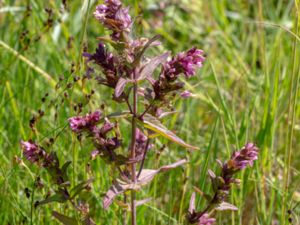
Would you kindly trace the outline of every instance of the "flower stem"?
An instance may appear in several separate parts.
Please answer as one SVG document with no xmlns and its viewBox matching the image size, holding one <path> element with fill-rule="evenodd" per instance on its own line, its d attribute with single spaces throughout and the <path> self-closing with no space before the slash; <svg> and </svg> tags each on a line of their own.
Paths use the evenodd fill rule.
<svg viewBox="0 0 300 225">
<path fill-rule="evenodd" d="M 133 91 L 133 108 L 132 127 L 131 146 L 131 151 L 130 155 L 132 160 L 134 160 L 136 156 L 135 152 L 136 138 L 137 126 L 136 122 L 137 112 L 137 84 L 135 81 Z M 132 190 L 131 193 L 131 223 L 132 225 L 136 225 L 136 215 L 135 194 L 136 194 L 134 190 Z M 131 178 L 133 183 L 136 183 L 136 164 L 134 161 L 131 166 Z M 136 73 L 135 71 L 132 75 L 132 79 L 136 80 Z"/>
</svg>

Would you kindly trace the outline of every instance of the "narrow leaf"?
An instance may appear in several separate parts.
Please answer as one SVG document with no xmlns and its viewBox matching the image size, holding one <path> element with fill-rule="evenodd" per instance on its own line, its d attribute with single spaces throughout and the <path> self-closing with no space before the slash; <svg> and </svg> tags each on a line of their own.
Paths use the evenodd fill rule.
<svg viewBox="0 0 300 225">
<path fill-rule="evenodd" d="M 69 217 L 65 215 L 61 214 L 56 211 L 52 211 L 52 215 L 63 224 L 66 225 L 77 225 L 79 224 L 77 220 L 74 218 Z"/>
<path fill-rule="evenodd" d="M 127 118 L 131 117 L 133 115 L 129 112 L 131 111 L 125 111 L 121 112 L 117 112 L 107 115 L 107 118 L 112 119 Z"/>
<path fill-rule="evenodd" d="M 129 183 L 123 182 L 119 180 L 114 181 L 113 185 L 110 188 L 105 195 L 103 201 L 103 205 L 104 209 L 107 209 L 112 203 L 115 197 L 129 190 L 137 190 L 141 188 L 141 186 L 148 184 L 154 177 L 157 174 L 161 172 L 167 171 L 171 169 L 175 168 L 184 164 L 187 162 L 185 159 L 179 161 L 172 164 L 160 167 L 158 170 L 144 169 L 142 170 L 139 178 L 137 182 L 138 183 Z"/>
<path fill-rule="evenodd" d="M 220 211 L 228 210 L 235 211 L 239 209 L 235 206 L 231 204 L 226 202 L 223 202 L 221 203 L 217 206 L 214 208 L 219 211 Z"/>
<path fill-rule="evenodd" d="M 44 200 L 37 203 L 36 206 L 38 206 L 54 202 L 64 203 L 65 202 L 69 199 L 69 196 L 68 196 L 64 193 L 62 192 L 63 191 L 59 192 L 49 197 Z"/>
<path fill-rule="evenodd" d="M 134 184 L 130 184 L 124 183 L 120 181 L 116 180 L 107 192 L 104 197 L 103 201 L 103 205 L 104 209 L 106 209 L 111 205 L 113 201 L 116 196 L 121 194 L 128 190 L 135 190 L 139 188 L 138 185 Z"/>
<path fill-rule="evenodd" d="M 168 52 L 159 56 L 152 58 L 142 69 L 138 78 L 138 80 L 142 80 L 149 76 L 151 76 L 154 71 L 158 66 L 159 64 L 163 64 L 167 59 L 169 55 L 169 52 Z"/>
<path fill-rule="evenodd" d="M 151 115 L 149 114 L 145 114 L 143 117 L 143 121 L 142 121 L 145 128 L 147 128 L 157 133 L 158 133 L 164 137 L 186 148 L 188 148 L 193 150 L 197 150 L 198 148 L 194 146 L 190 145 L 186 143 L 180 138 L 172 132 L 165 127 L 161 122 Z"/>
<path fill-rule="evenodd" d="M 115 89 L 115 97 L 118 97 L 116 98 L 120 97 L 124 90 L 127 83 L 131 82 L 129 81 L 131 80 L 127 79 L 121 77 L 118 81 L 118 82 Z"/>
<path fill-rule="evenodd" d="M 139 53 L 136 57 L 135 62 L 134 60 L 133 65 L 136 65 L 138 63 L 145 52 L 152 44 L 153 43 L 159 39 L 160 39 L 160 35 L 156 35 L 150 39 L 146 44 L 144 47 Z"/>
<path fill-rule="evenodd" d="M 86 181 L 84 181 L 75 186 L 75 187 L 71 189 L 70 194 L 71 192 L 71 198 L 74 198 L 76 196 L 84 189 L 90 184 L 92 183 L 94 179 L 92 178 L 91 178 Z"/>
<path fill-rule="evenodd" d="M 164 172 L 173 169 L 186 163 L 187 162 L 184 158 L 183 160 L 181 160 L 172 164 L 160 167 L 158 170 L 144 169 L 142 170 L 139 178 L 137 183 L 142 186 L 147 184 L 153 179 L 155 175 L 161 172 Z"/>
</svg>

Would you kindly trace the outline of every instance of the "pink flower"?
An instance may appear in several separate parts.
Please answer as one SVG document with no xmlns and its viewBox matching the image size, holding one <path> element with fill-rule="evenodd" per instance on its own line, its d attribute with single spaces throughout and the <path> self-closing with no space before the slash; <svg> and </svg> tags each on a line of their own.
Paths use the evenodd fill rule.
<svg viewBox="0 0 300 225">
<path fill-rule="evenodd" d="M 92 130 L 100 119 L 101 113 L 100 111 L 96 111 L 96 112 L 89 114 L 88 114 L 85 116 L 79 116 L 73 117 L 68 119 L 70 126 L 71 130 L 78 133 L 85 129 Z"/>
<path fill-rule="evenodd" d="M 214 218 L 209 218 L 209 215 L 205 213 L 205 214 L 202 215 L 199 219 L 198 225 L 211 225 L 215 223 L 216 219 Z"/>
<path fill-rule="evenodd" d="M 179 95 L 183 98 L 188 98 L 192 96 L 192 93 L 186 90 L 184 91 Z"/>
<path fill-rule="evenodd" d="M 203 55 L 205 53 L 201 50 L 197 49 L 194 47 L 192 48 L 186 52 L 179 53 L 177 56 L 173 57 L 171 61 L 168 62 L 165 66 L 165 71 L 164 73 L 166 78 L 171 81 L 177 79 L 178 75 L 182 73 L 188 78 L 195 75 L 196 71 L 197 68 L 201 68 L 205 58 Z"/>
<path fill-rule="evenodd" d="M 99 21 L 105 26 L 109 29 L 113 31 L 112 38 L 117 41 L 120 37 L 122 32 L 129 32 L 132 24 L 132 22 L 131 18 L 129 14 L 129 9 L 127 8 L 123 8 L 121 2 L 118 0 L 105 0 L 105 4 L 99 5 L 96 7 L 96 11 L 94 13 L 95 18 Z"/>
<path fill-rule="evenodd" d="M 45 157 L 46 153 L 46 152 L 37 145 L 34 143 L 30 141 L 26 142 L 27 141 L 21 141 L 21 147 L 23 151 L 23 156 L 29 161 L 33 163 L 36 162 Z"/>
<path fill-rule="evenodd" d="M 254 161 L 258 159 L 258 149 L 256 145 L 252 143 L 248 143 L 239 151 L 237 151 L 233 153 L 231 158 L 226 164 L 228 169 L 239 170 L 241 170 L 247 167 L 248 166 L 253 166 Z"/>
</svg>

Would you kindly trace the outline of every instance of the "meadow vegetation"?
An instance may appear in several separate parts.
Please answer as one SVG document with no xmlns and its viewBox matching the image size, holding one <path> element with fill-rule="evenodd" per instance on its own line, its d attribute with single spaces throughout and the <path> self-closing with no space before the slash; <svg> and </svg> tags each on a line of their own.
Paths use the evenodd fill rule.
<svg viewBox="0 0 300 225">
<path fill-rule="evenodd" d="M 299 84 L 300 74 L 300 38 L 299 34 L 300 18 L 300 0 L 234 0 L 230 1 L 174 0 L 157 1 L 153 0 L 127 0 L 122 2 L 129 7 L 134 23 L 132 36 L 150 38 L 158 34 L 162 45 L 149 49 L 146 54 L 153 57 L 170 51 L 172 55 L 189 50 L 193 46 L 204 51 L 206 58 L 202 68 L 190 79 L 179 78 L 188 92 L 188 98 L 177 97 L 172 100 L 172 110 L 177 111 L 163 120 L 164 125 L 187 143 L 200 149 L 192 152 L 164 137 L 155 138 L 147 156 L 144 167 L 157 169 L 183 159 L 188 160 L 185 165 L 157 176 L 137 194 L 138 199 L 153 198 L 137 208 L 137 224 L 186 224 L 190 199 L 194 191 L 214 194 L 209 175 L 213 176 L 212 171 L 221 172 L 217 160 L 226 162 L 235 150 L 240 150 L 247 142 L 254 142 L 259 149 L 259 157 L 252 168 L 243 170 L 235 177 L 241 179 L 241 183 L 231 187 L 229 202 L 237 207 L 236 211 L 221 211 L 216 216 L 216 224 L 299 224 L 300 180 L 300 154 L 299 150 L 300 130 Z M 81 182 L 88 180 L 83 186 L 90 190 L 81 194 L 89 201 L 89 214 L 97 224 L 123 224 L 125 212 L 119 206 L 127 207 L 118 202 L 111 204 L 107 210 L 103 209 L 102 199 L 111 185 L 115 172 L 109 168 L 102 158 L 91 159 L 91 153 L 94 149 L 93 144 L 79 138 L 77 134 L 69 129 L 68 119 L 78 114 L 82 115 L 99 110 L 106 115 L 125 110 L 127 106 L 111 100 L 114 91 L 88 79 L 86 59 L 82 52 L 95 52 L 100 37 L 108 37 L 110 33 L 93 16 L 96 6 L 103 2 L 94 0 L 74 1 L 4 0 L 0 2 L 0 194 L 0 224 L 60 224 L 52 216 L 52 210 L 75 218 L 80 216 L 68 205 L 55 202 L 39 206 L 37 202 L 54 193 L 53 185 L 47 171 L 28 162 L 23 156 L 19 141 L 33 139 L 48 149 L 55 151 L 61 164 L 71 160 L 68 171 L 72 187 Z M 130 122 L 118 117 L 117 122 L 119 131 L 122 135 L 122 145 L 129 146 L 131 142 Z M 197 194 L 195 201 L 197 210 L 207 206 L 206 198 Z"/>
</svg>

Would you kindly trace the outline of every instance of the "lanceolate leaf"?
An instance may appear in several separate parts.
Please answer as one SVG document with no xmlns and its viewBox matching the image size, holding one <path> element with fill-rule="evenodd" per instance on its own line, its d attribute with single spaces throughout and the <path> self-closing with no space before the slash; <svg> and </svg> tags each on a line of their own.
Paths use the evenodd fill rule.
<svg viewBox="0 0 300 225">
<path fill-rule="evenodd" d="M 69 197 L 66 193 L 65 194 L 63 190 L 59 190 L 58 192 L 57 190 L 57 193 L 49 197 L 42 201 L 36 203 L 36 206 L 38 206 L 54 202 L 64 203 L 65 202 L 69 199 Z"/>
<path fill-rule="evenodd" d="M 169 55 L 169 53 L 168 52 L 159 56 L 152 58 L 142 69 L 138 78 L 138 80 L 142 80 L 151 75 L 158 66 L 159 64 L 163 64 L 167 59 Z"/>
<path fill-rule="evenodd" d="M 158 133 L 164 137 L 186 148 L 188 148 L 193 150 L 197 150 L 198 148 L 194 146 L 190 145 L 186 143 L 180 138 L 172 132 L 165 127 L 161 122 L 151 115 L 149 114 L 145 114 L 143 117 L 143 122 L 142 120 L 144 127 L 145 127 L 157 133 Z"/>
<path fill-rule="evenodd" d="M 217 207 L 214 208 L 219 211 L 230 210 L 235 211 L 239 209 L 235 206 L 231 204 L 226 202 L 224 202 L 220 203 Z"/>
<path fill-rule="evenodd" d="M 131 190 L 138 189 L 138 186 L 135 184 L 128 184 L 118 180 L 116 180 L 110 188 L 105 195 L 104 199 L 103 200 L 103 205 L 104 209 L 107 209 L 111 204 L 116 196 L 123 193 L 128 190 Z"/>
<path fill-rule="evenodd" d="M 77 195 L 90 184 L 93 182 L 93 178 L 90 178 L 92 179 L 88 179 L 87 181 L 84 181 L 75 186 L 70 192 L 71 194 L 71 198 L 73 198 Z"/>
<path fill-rule="evenodd" d="M 152 44 L 160 38 L 160 35 L 155 35 L 154 37 L 150 39 L 144 47 L 139 53 L 136 57 L 135 61 L 134 61 L 133 65 L 136 65 L 138 63 L 145 52 Z"/>
<path fill-rule="evenodd" d="M 69 217 L 65 215 L 59 213 L 55 211 L 52 211 L 52 215 L 63 224 L 66 225 L 79 225 L 78 221 L 74 218 Z"/>
<path fill-rule="evenodd" d="M 121 112 L 117 112 L 107 115 L 107 118 L 112 119 L 127 118 L 131 117 L 133 115 L 129 112 L 131 111 L 125 111 Z"/>
<path fill-rule="evenodd" d="M 171 169 L 173 169 L 186 163 L 187 161 L 184 159 L 175 163 L 165 166 L 160 167 L 158 170 L 144 169 L 142 171 L 138 180 L 138 184 L 142 186 L 148 184 L 153 179 L 155 175 L 161 172 L 167 171 Z"/>
<path fill-rule="evenodd" d="M 156 170 L 147 169 L 143 169 L 137 182 L 138 183 L 128 183 L 118 180 L 114 181 L 113 185 L 110 188 L 105 195 L 103 201 L 103 205 L 104 209 L 107 209 L 111 204 L 116 196 L 121 194 L 129 190 L 137 190 L 141 188 L 141 186 L 148 184 L 153 179 L 155 175 L 161 172 L 167 171 L 171 169 L 175 168 L 184 164 L 187 162 L 185 159 L 179 161 L 169 165 L 163 166 Z"/>
<path fill-rule="evenodd" d="M 123 92 L 125 87 L 130 81 L 131 80 L 127 79 L 121 77 L 118 81 L 118 82 L 115 89 L 115 97 L 118 97 L 116 98 L 120 97 Z"/>
</svg>

